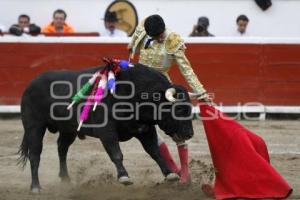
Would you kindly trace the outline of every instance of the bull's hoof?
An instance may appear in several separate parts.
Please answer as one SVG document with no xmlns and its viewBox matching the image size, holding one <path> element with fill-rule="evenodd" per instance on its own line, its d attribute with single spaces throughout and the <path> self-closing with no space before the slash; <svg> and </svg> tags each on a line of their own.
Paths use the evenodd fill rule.
<svg viewBox="0 0 300 200">
<path fill-rule="evenodd" d="M 39 188 L 33 188 L 30 190 L 31 194 L 40 194 L 41 189 Z"/>
<path fill-rule="evenodd" d="M 171 182 L 178 181 L 180 178 L 178 174 L 174 173 L 171 173 L 167 175 L 165 179 L 167 181 Z"/>
<path fill-rule="evenodd" d="M 128 185 L 132 185 L 133 183 L 129 177 L 127 176 L 123 176 L 119 178 L 118 181 L 122 184 L 127 186 Z"/>
</svg>

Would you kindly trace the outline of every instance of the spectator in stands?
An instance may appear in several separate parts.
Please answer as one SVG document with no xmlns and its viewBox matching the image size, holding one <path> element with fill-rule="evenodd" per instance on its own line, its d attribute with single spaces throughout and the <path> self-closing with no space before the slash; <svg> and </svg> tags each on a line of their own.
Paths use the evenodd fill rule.
<svg viewBox="0 0 300 200">
<path fill-rule="evenodd" d="M 236 20 L 237 28 L 237 30 L 235 35 L 238 36 L 248 36 L 247 27 L 249 22 L 249 18 L 245 15 L 239 15 Z"/>
<path fill-rule="evenodd" d="M 0 24 L 0 35 L 4 34 L 2 33 L 5 32 L 6 30 L 5 26 L 4 26 Z"/>
<path fill-rule="evenodd" d="M 116 12 L 113 11 L 113 12 L 108 11 L 105 15 L 104 22 L 105 20 L 105 27 L 106 29 L 104 33 L 100 35 L 110 37 L 127 37 L 127 34 L 125 32 L 118 29 L 116 27 L 118 23 L 117 15 Z"/>
<path fill-rule="evenodd" d="M 198 22 L 196 25 L 194 25 L 192 33 L 189 35 L 192 37 L 210 37 L 214 36 L 214 35 L 208 32 L 209 23 L 209 19 L 207 17 L 203 16 L 201 17 L 199 17 Z"/>
<path fill-rule="evenodd" d="M 61 9 L 57 9 L 53 14 L 53 20 L 50 24 L 43 28 L 42 32 L 45 33 L 74 33 L 74 29 L 68 24 L 66 22 L 67 15 L 65 11 Z"/>
<path fill-rule="evenodd" d="M 10 33 L 17 36 L 22 36 L 23 34 L 30 35 L 36 35 L 40 34 L 41 30 L 42 29 L 38 26 L 30 23 L 30 18 L 28 15 L 24 14 L 23 14 L 18 17 L 18 24 L 15 24 L 10 27 L 9 32 Z"/>
</svg>

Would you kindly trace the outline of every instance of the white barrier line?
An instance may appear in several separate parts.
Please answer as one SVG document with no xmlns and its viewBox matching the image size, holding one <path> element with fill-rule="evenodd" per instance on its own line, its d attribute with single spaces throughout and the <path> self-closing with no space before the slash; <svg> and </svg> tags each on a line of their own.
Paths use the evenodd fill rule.
<svg viewBox="0 0 300 200">
<path fill-rule="evenodd" d="M 282 113 L 291 114 L 300 114 L 300 106 L 217 106 L 215 107 L 221 111 L 221 112 L 230 113 L 279 113 L 284 114 Z M 195 113 L 200 113 L 200 111 L 199 107 L 193 107 L 192 112 Z"/>
<path fill-rule="evenodd" d="M 289 106 L 284 108 L 286 109 L 279 108 L 281 107 L 271 106 L 266 106 L 266 108 L 265 108 L 267 113 L 293 113 L 297 114 L 298 113 L 299 115 L 300 111 L 300 106 Z"/>
<path fill-rule="evenodd" d="M 48 37 L 44 36 L 32 37 L 18 37 L 10 35 L 6 35 L 0 38 L 0 44 L 3 43 L 86 43 L 111 44 L 115 43 L 124 44 L 128 44 L 131 40 L 131 38 L 120 38 L 100 37 L 94 36 L 90 37 L 67 36 L 69 37 Z M 300 37 L 183 37 L 186 44 L 300 44 Z"/>
<path fill-rule="evenodd" d="M 221 112 L 230 113 L 275 113 L 296 114 L 300 114 L 300 106 L 220 106 L 222 107 L 217 106 L 215 107 L 221 111 Z M 0 113 L 20 113 L 20 106 L 18 105 L 0 105 Z M 200 113 L 199 107 L 197 106 L 192 107 L 192 112 L 196 114 L 196 113 Z"/>
<path fill-rule="evenodd" d="M 11 114 L 15 113 L 19 113 L 21 112 L 20 107 L 19 105 L 0 105 L 0 113 L 13 113 Z"/>
</svg>

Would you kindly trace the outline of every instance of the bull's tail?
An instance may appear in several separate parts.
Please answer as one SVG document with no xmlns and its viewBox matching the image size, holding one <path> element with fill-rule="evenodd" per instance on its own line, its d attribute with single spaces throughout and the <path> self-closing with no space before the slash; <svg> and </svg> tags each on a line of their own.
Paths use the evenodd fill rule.
<svg viewBox="0 0 300 200">
<path fill-rule="evenodd" d="M 28 141 L 27 143 L 28 139 L 27 138 L 28 136 L 25 131 L 22 142 L 19 148 L 18 153 L 21 156 L 18 159 L 17 165 L 18 164 L 23 170 L 25 167 L 29 156 L 29 152 Z"/>
</svg>

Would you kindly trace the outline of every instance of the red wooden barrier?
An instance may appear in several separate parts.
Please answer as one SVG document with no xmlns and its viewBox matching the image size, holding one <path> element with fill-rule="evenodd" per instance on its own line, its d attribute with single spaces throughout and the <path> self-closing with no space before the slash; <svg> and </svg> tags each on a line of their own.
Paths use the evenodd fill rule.
<svg viewBox="0 0 300 200">
<path fill-rule="evenodd" d="M 266 105 L 300 105 L 300 44 L 258 44 L 198 43 L 187 43 L 187 55 L 196 73 L 209 92 L 215 93 L 215 102 L 227 105 L 237 105 L 237 103 L 260 102 Z M 20 104 L 20 98 L 24 89 L 32 78 L 45 71 L 56 69 L 70 69 L 74 70 L 99 65 L 103 56 L 128 59 L 128 55 L 125 43 L 112 43 L 78 42 L 56 43 L 52 41 L 51 43 L 25 42 L 0 42 L 0 105 L 16 104 Z M 177 67 L 172 67 L 171 72 L 171 77 L 175 83 L 183 84 L 187 86 Z"/>
</svg>

